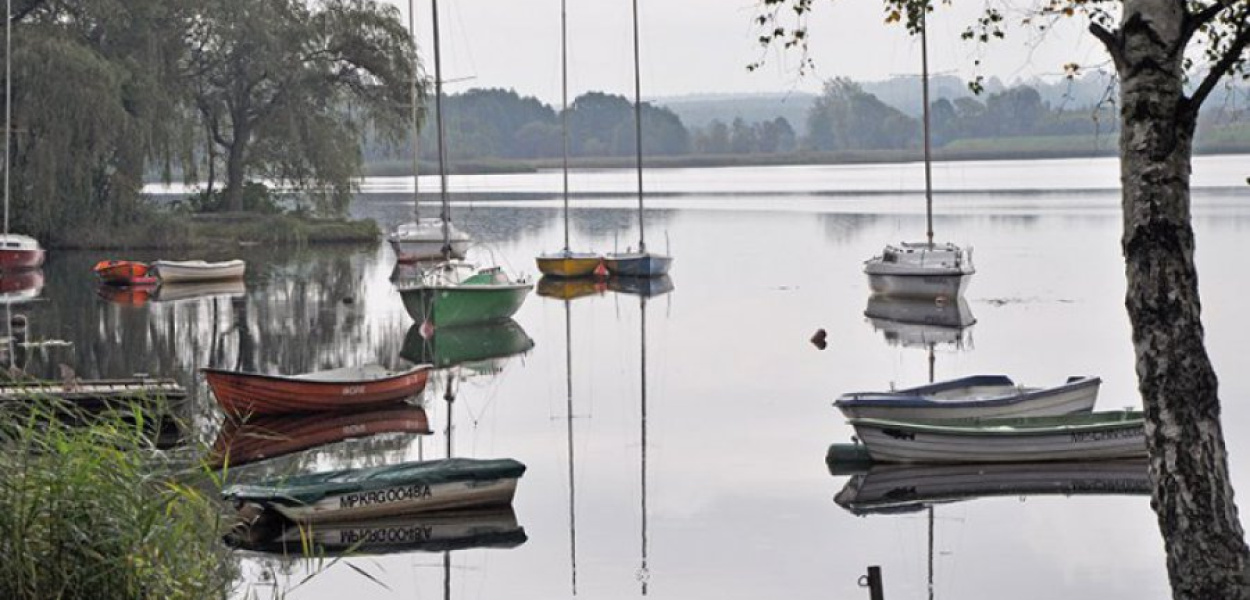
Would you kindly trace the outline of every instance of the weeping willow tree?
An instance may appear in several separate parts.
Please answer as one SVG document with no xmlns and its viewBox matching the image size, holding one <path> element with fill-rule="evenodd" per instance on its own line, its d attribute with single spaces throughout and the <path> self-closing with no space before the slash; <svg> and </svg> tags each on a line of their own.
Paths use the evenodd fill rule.
<svg viewBox="0 0 1250 600">
<path fill-rule="evenodd" d="M 174 163 L 179 148 L 186 148 L 185 124 L 178 108 L 183 98 L 176 78 L 186 14 L 183 0 L 97 0 L 87 1 L 28 0 L 14 3 L 13 71 L 12 202 L 13 227 L 55 244 L 69 241 L 85 228 L 101 228 L 128 223 L 139 214 L 144 175 L 150 165 Z"/>
<path fill-rule="evenodd" d="M 304 193 L 320 213 L 342 213 L 350 200 L 352 180 L 361 170 L 360 143 L 367 127 L 394 136 L 403 131 L 414 99 L 410 98 L 417 72 L 412 40 L 399 19 L 398 8 L 368 0 L 319 0 L 310 4 L 302 0 L 208 0 L 200 4 L 187 38 L 189 49 L 186 71 L 193 100 L 206 132 L 209 179 L 215 178 L 217 156 L 222 157 L 225 172 L 224 203 L 227 210 L 243 210 L 243 187 L 251 178 L 277 180 Z"/>
<path fill-rule="evenodd" d="M 1122 245 L 1127 281 L 1126 307 L 1131 323 L 1139 390 L 1146 413 L 1146 436 L 1153 485 L 1152 503 L 1164 541 L 1174 599 L 1250 598 L 1250 555 L 1235 503 L 1222 424 L 1218 380 L 1205 347 L 1190 206 L 1190 181 L 1194 134 L 1200 108 L 1220 82 L 1247 74 L 1250 43 L 1250 0 L 1034 0 L 1022 8 L 1001 0 L 987 0 L 981 17 L 964 33 L 965 38 L 985 42 L 1005 36 L 1008 11 L 1024 10 L 1024 24 L 1047 23 L 1056 18 L 1080 17 L 1111 58 L 1119 78 L 1120 140 L 1123 228 Z M 762 45 L 806 48 L 806 20 L 817 0 L 762 0 L 757 20 Z M 932 0 L 883 0 L 887 22 L 903 22 L 913 34 L 922 31 L 925 14 L 933 10 Z"/>
</svg>

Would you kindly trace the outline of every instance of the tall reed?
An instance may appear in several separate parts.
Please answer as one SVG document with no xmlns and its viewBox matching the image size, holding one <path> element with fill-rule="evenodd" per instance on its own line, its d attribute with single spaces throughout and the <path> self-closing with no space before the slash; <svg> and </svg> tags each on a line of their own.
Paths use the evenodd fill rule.
<svg viewBox="0 0 1250 600">
<path fill-rule="evenodd" d="M 220 542 L 220 506 L 202 490 L 202 477 L 180 476 L 175 466 L 154 445 L 151 439 L 153 414 L 139 405 L 92 415 L 69 413 L 62 406 L 33 400 L 25 404 L 0 406 L 0 558 L 0 599 L 52 599 L 211 598 L 227 596 L 237 568 Z"/>
</svg>

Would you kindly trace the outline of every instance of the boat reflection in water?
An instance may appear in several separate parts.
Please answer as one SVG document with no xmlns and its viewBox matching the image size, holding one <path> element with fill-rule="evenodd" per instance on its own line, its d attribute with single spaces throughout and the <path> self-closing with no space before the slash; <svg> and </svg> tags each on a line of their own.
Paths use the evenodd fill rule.
<svg viewBox="0 0 1250 600">
<path fill-rule="evenodd" d="M 212 467 L 237 466 L 287 455 L 346 440 L 392 434 L 427 435 L 432 434 L 424 408 L 413 406 L 399 406 L 365 411 L 258 416 L 242 419 L 227 416 L 213 445 L 208 462 Z"/>
<path fill-rule="evenodd" d="M 852 475 L 834 500 L 838 505 L 857 515 L 898 513 L 922 510 L 932 505 L 997 496 L 1015 497 L 1037 495 L 1149 495 L 1151 491 L 1146 460 L 1121 460 L 1020 463 L 925 465 L 870 465 L 866 470 Z M 831 472 L 839 473 L 831 463 Z"/>
<path fill-rule="evenodd" d="M 6 272 L 0 275 L 0 304 L 13 305 L 25 303 L 36 299 L 41 295 L 44 284 L 44 274 L 40 268 L 27 270 Z"/>
<path fill-rule="evenodd" d="M 935 301 L 931 299 L 900 298 L 876 295 L 869 298 L 864 314 L 876 332 L 880 331 L 888 342 L 906 347 L 926 347 L 937 344 L 948 344 L 961 348 L 970 342 L 970 328 L 976 321 L 966 300 L 961 297 L 954 301 Z"/>
<path fill-rule="evenodd" d="M 276 519 L 234 532 L 227 540 L 241 549 L 274 554 L 297 556 L 361 556 L 413 552 L 445 552 L 481 548 L 507 549 L 517 547 L 528 540 L 511 507 L 429 513 L 405 517 L 310 525 L 293 525 Z"/>
<path fill-rule="evenodd" d="M 657 277 L 639 277 L 617 276 L 608 279 L 607 286 L 612 291 L 649 298 L 669 293 L 675 288 L 672 279 L 668 274 Z"/>
<path fill-rule="evenodd" d="M 476 371 L 493 372 L 499 370 L 499 361 L 528 351 L 534 347 L 534 342 L 516 321 L 510 318 L 503 321 L 453 327 L 434 328 L 418 323 L 411 326 L 406 334 L 400 356 L 415 364 L 431 364 L 436 370 L 460 366 Z"/>
<path fill-rule="evenodd" d="M 542 297 L 565 300 L 570 300 L 595 295 L 602 295 L 607 288 L 607 284 L 604 280 L 595 278 L 565 278 L 545 276 L 537 283 L 537 294 Z"/>
<path fill-rule="evenodd" d="M 161 302 L 173 302 L 187 300 L 222 296 L 241 297 L 246 293 L 246 285 L 242 279 L 172 283 L 162 283 L 151 300 Z"/>
</svg>

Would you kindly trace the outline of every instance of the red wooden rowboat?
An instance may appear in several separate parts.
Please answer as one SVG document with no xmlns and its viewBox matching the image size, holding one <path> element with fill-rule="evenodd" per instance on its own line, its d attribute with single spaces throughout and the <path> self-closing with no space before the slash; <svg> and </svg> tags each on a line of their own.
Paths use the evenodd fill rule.
<svg viewBox="0 0 1250 600">
<path fill-rule="evenodd" d="M 146 263 L 136 261 L 120 260 L 108 260 L 98 262 L 92 269 L 96 276 L 105 284 L 125 286 L 147 284 L 153 284 L 157 282 L 156 277 L 150 275 L 150 266 Z"/>
<path fill-rule="evenodd" d="M 301 413 L 366 409 L 396 404 L 417 396 L 424 390 L 430 370 L 430 365 L 420 365 L 405 371 L 390 371 L 378 365 L 365 365 L 292 376 L 269 375 L 210 368 L 201 368 L 217 401 L 227 413 L 236 415 Z"/>
<path fill-rule="evenodd" d="M 0 234 L 0 271 L 8 272 L 17 270 L 32 269 L 42 265 L 45 258 L 45 251 L 40 246 L 37 240 L 28 236 L 17 234 Z"/>
<path fill-rule="evenodd" d="M 286 455 L 345 440 L 389 433 L 432 434 L 424 408 L 416 406 L 402 406 L 361 412 L 329 412 L 300 415 L 273 415 L 250 418 L 244 421 L 228 417 L 214 442 L 209 463 L 216 468 L 227 464 L 236 466 Z"/>
</svg>

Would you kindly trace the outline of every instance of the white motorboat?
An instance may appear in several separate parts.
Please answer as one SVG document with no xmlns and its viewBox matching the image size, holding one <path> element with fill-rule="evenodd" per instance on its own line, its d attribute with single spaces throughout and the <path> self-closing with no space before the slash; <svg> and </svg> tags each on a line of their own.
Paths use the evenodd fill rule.
<svg viewBox="0 0 1250 600">
<path fill-rule="evenodd" d="M 183 283 L 240 279 L 244 278 L 246 263 L 242 260 L 235 259 L 221 262 L 207 262 L 202 260 L 186 261 L 173 261 L 159 260 L 152 263 L 152 268 L 156 273 L 162 284 L 171 283 Z"/>
<path fill-rule="evenodd" d="M 870 418 L 904 420 L 917 419 L 950 419 L 1054 416 L 1091 411 L 1095 404 L 1101 381 L 1099 377 L 1070 377 L 1062 384 L 1044 388 L 1027 388 L 1002 375 L 976 375 L 904 389 L 884 392 L 861 392 L 844 394 L 833 403 L 847 418 Z"/>
</svg>

